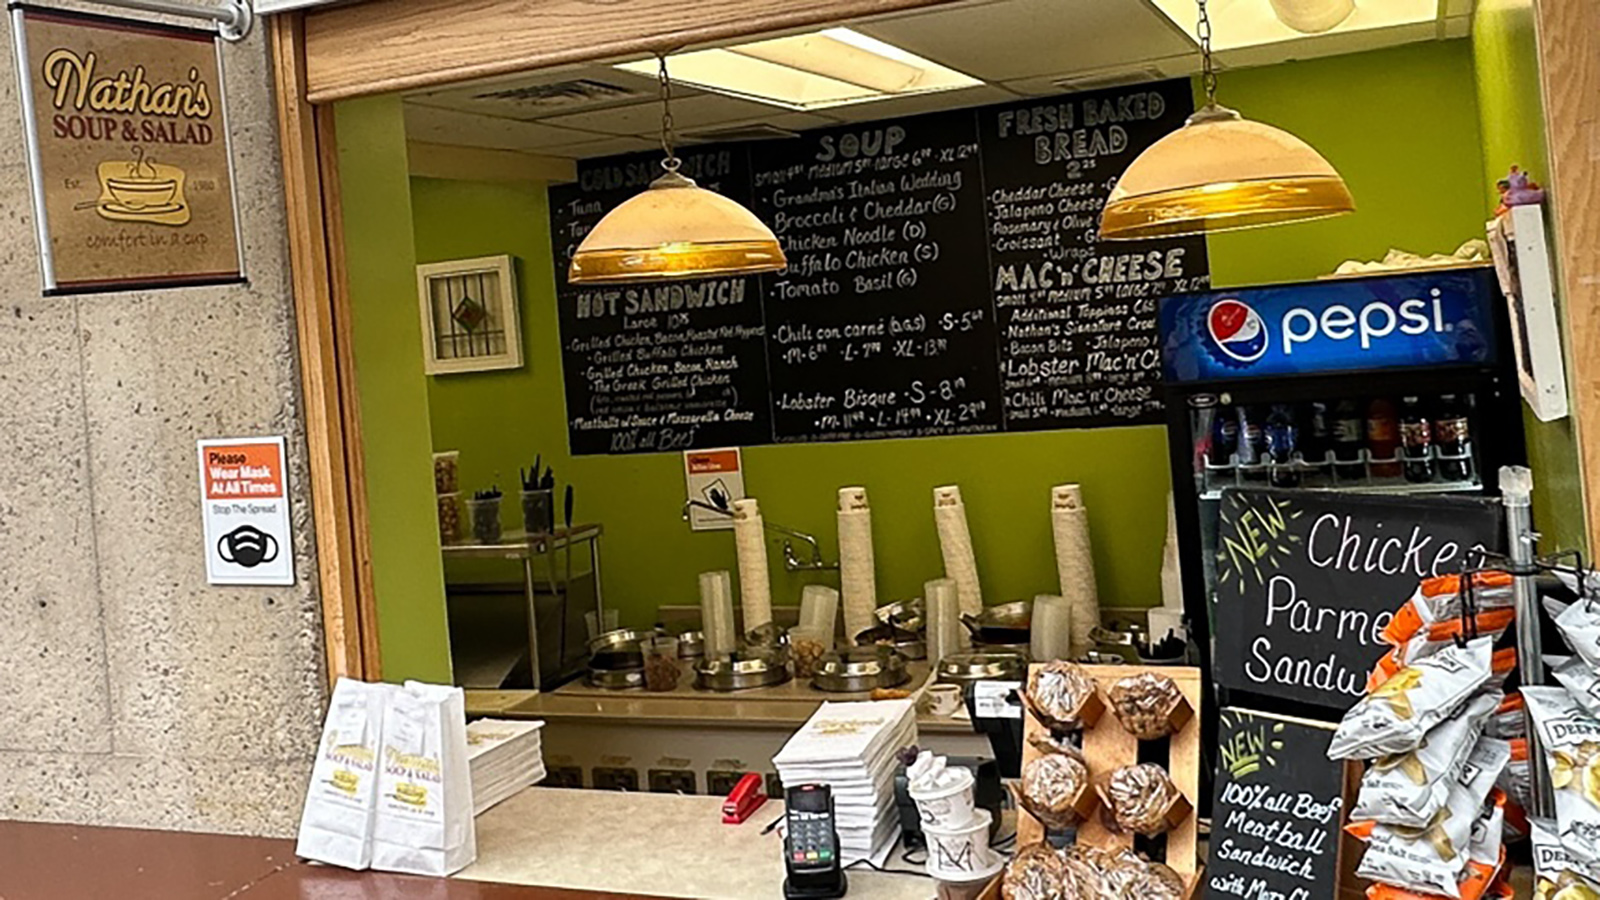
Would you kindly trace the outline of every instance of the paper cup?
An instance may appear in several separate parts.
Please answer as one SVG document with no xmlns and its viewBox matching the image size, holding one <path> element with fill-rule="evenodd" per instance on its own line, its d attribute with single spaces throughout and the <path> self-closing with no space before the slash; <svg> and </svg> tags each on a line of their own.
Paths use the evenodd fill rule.
<svg viewBox="0 0 1600 900">
<path fill-rule="evenodd" d="M 927 873 L 933 878 L 947 882 L 970 882 L 987 878 L 999 872 L 1005 865 L 1005 858 L 991 850 L 988 843 L 991 815 L 988 810 L 978 809 L 969 823 L 959 828 L 944 829 L 924 821 L 923 830 L 927 843 Z"/>
<path fill-rule="evenodd" d="M 912 788 L 908 791 L 917 807 L 923 828 L 960 829 L 969 827 L 974 820 L 976 811 L 974 795 L 975 779 L 970 770 L 962 767 L 956 767 L 951 770 L 959 776 L 953 784 L 925 792 Z"/>
</svg>

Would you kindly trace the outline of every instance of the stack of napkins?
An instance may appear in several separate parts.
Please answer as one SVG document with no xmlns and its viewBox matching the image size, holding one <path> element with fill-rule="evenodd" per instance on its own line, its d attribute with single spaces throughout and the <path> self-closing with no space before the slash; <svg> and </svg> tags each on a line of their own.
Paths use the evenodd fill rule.
<svg viewBox="0 0 1600 900">
<path fill-rule="evenodd" d="M 542 756 L 541 731 L 544 723 L 540 721 L 522 721 L 482 719 L 467 724 L 468 755 L 475 815 L 479 815 L 499 802 L 544 779 L 546 774 Z"/>
<path fill-rule="evenodd" d="M 911 700 L 825 703 L 772 760 L 786 788 L 807 783 L 823 783 L 831 788 L 842 861 L 847 864 L 863 858 L 874 858 L 889 848 L 899 836 L 900 825 L 893 784 L 899 765 L 896 752 L 917 742 L 915 709 Z"/>
</svg>

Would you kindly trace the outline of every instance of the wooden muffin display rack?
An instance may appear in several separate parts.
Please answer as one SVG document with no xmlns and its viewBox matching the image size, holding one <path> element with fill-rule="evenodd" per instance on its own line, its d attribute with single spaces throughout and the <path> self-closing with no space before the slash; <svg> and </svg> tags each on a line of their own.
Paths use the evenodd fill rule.
<svg viewBox="0 0 1600 900">
<path fill-rule="evenodd" d="M 1165 760 L 1148 757 L 1144 760 L 1165 766 L 1174 784 L 1190 802 L 1190 811 L 1183 821 L 1165 835 L 1165 858 L 1161 860 L 1189 883 L 1188 897 L 1200 896 L 1200 873 L 1197 861 L 1197 810 L 1200 805 L 1201 670 L 1191 667 L 1119 665 L 1084 665 L 1084 669 L 1095 679 L 1108 706 L 1095 727 L 1082 732 L 1082 751 L 1094 784 L 1115 769 L 1140 763 L 1140 741 L 1124 729 L 1109 707 L 1110 686 L 1123 678 L 1148 672 L 1171 678 L 1188 701 L 1193 714 L 1180 731 L 1165 741 L 1168 748 Z M 1134 846 L 1134 835 L 1114 833 L 1105 827 L 1097 813 L 1076 828 L 1076 842 L 1114 852 Z M 1017 846 L 1021 847 L 1044 840 L 1047 832 L 1043 824 L 1022 809 L 1018 809 Z M 1033 745 L 1033 736 L 1048 735 L 1048 729 L 1025 709 L 1024 718 L 1023 767 L 1043 754 Z M 1029 673 L 1040 667 L 1035 663 Z"/>
</svg>

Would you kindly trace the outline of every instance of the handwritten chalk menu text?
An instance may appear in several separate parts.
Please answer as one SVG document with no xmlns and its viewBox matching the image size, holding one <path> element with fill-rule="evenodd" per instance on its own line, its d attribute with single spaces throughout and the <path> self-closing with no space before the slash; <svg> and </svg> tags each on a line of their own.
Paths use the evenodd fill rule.
<svg viewBox="0 0 1600 900">
<path fill-rule="evenodd" d="M 1216 682 L 1233 698 L 1267 706 L 1279 698 L 1315 706 L 1336 720 L 1363 692 L 1369 671 L 1387 649 L 1379 634 L 1424 578 L 1457 572 L 1474 549 L 1502 550 L 1504 545 L 1501 506 L 1494 499 L 1413 495 L 1402 497 L 1343 493 L 1228 489 L 1222 496 L 1217 540 L 1214 621 Z"/>
<path fill-rule="evenodd" d="M 582 238 L 609 210 L 640 191 L 662 172 L 658 156 L 598 161 L 583 168 L 577 183 L 550 191 L 557 276 L 557 288 L 571 448 L 577 454 L 631 453 L 768 443 L 770 436 L 761 280 L 746 276 L 662 283 L 584 286 L 567 284 L 565 269 Z M 748 156 L 741 148 L 721 147 L 682 153 L 682 172 L 706 187 L 748 204 Z"/>
<path fill-rule="evenodd" d="M 1193 106 L 1176 102 L 1157 85 L 1048 99 L 983 110 L 979 116 L 984 161 L 991 286 L 996 312 L 1007 429 L 1045 429 L 1149 421 L 1160 414 L 1161 358 L 1156 317 L 1159 297 L 1208 287 L 1209 277 L 1204 236 L 1156 241 L 1098 241 L 1100 209 L 1124 168 L 1150 143 L 1181 125 Z"/>
<path fill-rule="evenodd" d="M 1333 726 L 1225 707 L 1219 718 L 1219 745 L 1205 895 L 1207 900 L 1275 898 L 1301 900 L 1332 896 L 1337 879 L 1343 791 L 1343 764 L 1326 759 Z"/>
<path fill-rule="evenodd" d="M 581 162 L 578 180 L 549 190 L 570 436 L 575 454 L 655 452 L 720 446 L 927 436 L 1160 423 L 1160 359 L 1155 312 L 1159 296 L 1207 286 L 1208 266 L 1203 239 L 1098 243 L 1098 215 L 1119 174 L 1145 147 L 1182 124 L 1193 105 L 1188 81 L 1178 80 L 1019 103 L 820 129 L 773 141 L 704 145 L 683 154 L 686 175 L 746 205 L 774 229 L 788 256 L 788 268 L 769 275 L 664 284 L 580 287 L 566 283 L 565 267 L 582 238 L 604 215 L 660 173 L 657 153 Z"/>
<path fill-rule="evenodd" d="M 981 246 L 983 220 L 976 187 L 982 180 L 973 114 L 966 111 L 811 132 L 754 151 L 755 213 L 774 227 L 789 259 L 788 268 L 770 279 L 767 312 L 770 385 L 776 440 L 781 442 L 999 431 L 1001 421 L 992 312 Z"/>
</svg>

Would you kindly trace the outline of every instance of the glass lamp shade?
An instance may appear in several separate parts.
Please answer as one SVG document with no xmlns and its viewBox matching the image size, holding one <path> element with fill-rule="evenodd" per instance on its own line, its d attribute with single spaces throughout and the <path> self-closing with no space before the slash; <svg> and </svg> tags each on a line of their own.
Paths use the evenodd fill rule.
<svg viewBox="0 0 1600 900">
<path fill-rule="evenodd" d="M 1208 106 L 1193 114 L 1183 127 L 1156 141 L 1128 166 L 1110 195 L 1102 213 L 1100 233 L 1104 239 L 1137 239 L 1214 232 L 1303 221 L 1353 212 L 1355 203 L 1341 176 L 1314 148 L 1283 130 L 1245 119 L 1226 107 Z"/>
<path fill-rule="evenodd" d="M 637 195 L 630 198 L 605 215 L 581 242 L 569 265 L 569 283 L 608 283 L 632 281 L 653 281 L 775 271 L 788 264 L 773 232 L 745 207 L 712 191 L 699 188 L 693 180 L 670 170 Z"/>
</svg>

